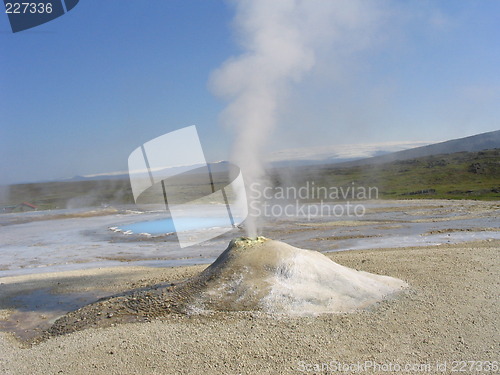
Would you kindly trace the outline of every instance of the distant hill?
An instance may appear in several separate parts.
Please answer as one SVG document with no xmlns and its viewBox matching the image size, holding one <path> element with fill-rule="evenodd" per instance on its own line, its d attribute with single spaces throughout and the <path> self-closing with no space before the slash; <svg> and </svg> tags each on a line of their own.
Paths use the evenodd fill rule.
<svg viewBox="0 0 500 375">
<path fill-rule="evenodd" d="M 437 154 L 415 158 L 406 157 L 402 159 L 374 163 L 370 162 L 375 158 L 367 159 L 366 163 L 361 163 L 357 165 L 346 165 L 350 163 L 310 166 L 306 168 L 295 168 L 282 177 L 278 169 L 274 171 L 274 185 L 279 186 L 292 184 L 296 187 L 309 186 L 324 187 L 328 189 L 339 187 L 346 189 L 352 186 L 358 186 L 366 188 L 375 187 L 378 193 L 378 198 L 389 199 L 429 198 L 496 200 L 500 199 L 500 148 L 473 152 L 464 151 L 451 153 Z"/>
<path fill-rule="evenodd" d="M 354 183 L 358 186 L 377 186 L 380 198 L 421 198 L 478 199 L 500 199 L 500 130 L 473 136 L 354 161 L 343 163 L 325 163 L 313 165 L 282 168 L 275 167 L 270 172 L 275 185 L 292 184 L 303 186 L 308 182 L 314 181 L 316 185 L 329 187 L 350 186 Z M 35 205 L 40 209 L 69 208 L 109 205 L 133 204 L 134 200 L 131 189 L 128 174 L 117 173 L 97 176 L 80 176 L 64 181 L 18 184 L 2 188 L 0 206 L 14 206 L 26 201 Z M 227 163 L 214 163 L 223 168 Z M 212 169 L 214 176 L 219 173 L 218 169 Z"/>
<path fill-rule="evenodd" d="M 269 161 L 271 168 L 297 168 L 333 164 L 343 166 L 353 166 L 367 164 L 379 164 L 397 160 L 407 160 L 426 156 L 466 151 L 472 152 L 490 149 L 500 148 L 500 130 L 418 147 L 413 146 L 425 144 L 428 142 L 391 142 L 376 144 L 340 145 L 308 149 L 283 150 L 275 153 Z M 66 182 L 129 180 L 129 172 L 114 172 L 83 176 L 75 176 L 62 181 Z M 182 174 L 184 167 L 173 167 L 168 169 Z M 210 164 L 215 165 L 226 165 L 228 162 L 221 161 Z M 415 148 L 405 149 L 409 147 Z"/>
<path fill-rule="evenodd" d="M 400 161 L 418 158 L 435 155 L 449 154 L 459 152 L 475 152 L 490 149 L 500 148 L 500 130 L 470 136 L 429 145 L 391 153 L 374 157 L 341 163 L 337 164 L 344 167 L 371 164 L 381 164 L 396 161 Z"/>
</svg>

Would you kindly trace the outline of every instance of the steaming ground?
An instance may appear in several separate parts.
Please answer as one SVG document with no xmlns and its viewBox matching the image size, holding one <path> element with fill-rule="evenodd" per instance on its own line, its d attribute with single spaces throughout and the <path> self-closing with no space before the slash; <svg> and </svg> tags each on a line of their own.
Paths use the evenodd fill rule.
<svg viewBox="0 0 500 375">
<path fill-rule="evenodd" d="M 113 232 L 109 228 L 140 221 L 164 219 L 164 212 L 142 213 L 130 210 L 109 208 L 96 210 L 66 210 L 0 215 L 0 277 L 22 274 L 129 265 L 142 266 L 175 266 L 195 264 L 210 264 L 225 249 L 232 238 L 244 235 L 244 231 L 236 229 L 225 235 L 191 248 L 180 249 L 174 235 L 152 238 L 137 234 L 126 235 Z M 308 217 L 302 212 L 294 212 L 288 217 L 280 213 L 280 206 L 272 205 L 279 217 L 266 217 L 264 236 L 301 248 L 312 249 L 324 252 L 345 250 L 427 245 L 453 243 L 491 238 L 500 239 L 497 202 L 487 202 L 435 200 L 404 201 L 359 201 L 366 209 L 365 216 L 331 215 Z M 313 211 L 317 205 L 306 206 Z M 332 206 L 342 207 L 340 203 Z"/>
<path fill-rule="evenodd" d="M 345 314 L 330 314 L 313 317 L 282 317 L 254 312 L 216 312 L 206 315 L 185 315 L 173 314 L 160 319 L 150 318 L 144 323 L 117 324 L 115 315 L 105 319 L 110 321 L 107 328 L 89 329 L 57 337 L 30 347 L 24 347 L 8 333 L 0 334 L 0 374 L 85 374 L 269 374 L 336 373 L 335 364 L 368 366 L 412 366 L 413 370 L 404 373 L 451 373 L 452 366 L 462 366 L 457 361 L 498 361 L 500 352 L 499 325 L 498 275 L 500 270 L 499 240 L 457 244 L 329 253 L 328 257 L 338 264 L 371 273 L 388 275 L 406 281 L 411 287 L 397 298 L 381 303 L 361 312 Z M 204 266 L 169 268 L 124 267 L 120 268 L 18 276 L 3 279 L 1 305 L 5 308 L 5 287 L 11 292 L 46 286 L 54 293 L 84 292 L 100 289 L 111 293 L 163 283 L 172 283 L 200 273 Z M 359 372 L 382 373 L 364 366 Z M 438 363 L 448 367 L 444 372 L 435 370 Z M 41 309 L 31 308 L 36 313 L 42 313 Z M 316 365 L 323 369 L 314 371 Z"/>
</svg>

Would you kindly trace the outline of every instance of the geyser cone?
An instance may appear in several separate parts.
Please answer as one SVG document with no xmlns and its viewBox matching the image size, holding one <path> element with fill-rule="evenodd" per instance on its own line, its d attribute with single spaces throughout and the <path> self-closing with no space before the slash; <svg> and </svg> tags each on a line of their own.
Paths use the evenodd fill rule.
<svg viewBox="0 0 500 375">
<path fill-rule="evenodd" d="M 348 268 L 334 262 L 319 252 L 296 248 L 285 243 L 259 237 L 255 239 L 242 238 L 231 241 L 229 246 L 214 263 L 193 280 L 182 287 L 180 293 L 190 296 L 189 309 L 193 311 L 215 310 L 222 311 L 236 311 L 253 310 L 296 315 L 343 312 L 348 312 L 364 308 L 381 300 L 385 297 L 399 291 L 406 286 L 405 282 L 391 277 L 372 274 Z"/>
<path fill-rule="evenodd" d="M 174 313 L 179 314 L 208 311 L 259 311 L 270 313 L 293 315 L 313 315 L 323 313 L 348 312 L 367 307 L 400 290 L 407 285 L 402 281 L 391 277 L 377 275 L 351 269 L 337 264 L 319 252 L 300 249 L 281 242 L 259 237 L 255 239 L 242 238 L 233 240 L 216 261 L 197 276 L 177 285 L 157 286 L 131 292 L 101 300 L 65 315 L 57 320 L 51 328 L 41 333 L 40 340 L 90 327 L 108 327 L 116 323 L 146 321 L 152 318 L 164 316 Z"/>
</svg>

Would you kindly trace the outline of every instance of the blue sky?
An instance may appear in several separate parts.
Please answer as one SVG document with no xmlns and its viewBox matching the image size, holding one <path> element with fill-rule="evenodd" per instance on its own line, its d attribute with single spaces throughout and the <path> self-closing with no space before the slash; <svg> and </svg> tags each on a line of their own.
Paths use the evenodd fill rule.
<svg viewBox="0 0 500 375">
<path fill-rule="evenodd" d="M 229 158 L 234 134 L 220 123 L 220 114 L 228 103 L 214 94 L 211 76 L 227 59 L 247 52 L 234 17 L 236 9 L 233 2 L 210 0 L 82 0 L 73 10 L 55 21 L 12 35 L 6 14 L 0 15 L 0 184 L 61 178 L 89 174 L 126 170 L 128 155 L 142 143 L 173 130 L 193 124 L 197 125 L 207 159 L 211 161 Z M 322 44 L 316 49 L 314 67 L 290 85 L 278 111 L 277 123 L 266 147 L 268 151 L 290 148 L 396 141 L 445 140 L 500 129 L 500 1 L 362 1 L 368 8 L 345 14 L 345 18 L 363 16 L 349 27 L 336 29 L 335 42 Z"/>
</svg>

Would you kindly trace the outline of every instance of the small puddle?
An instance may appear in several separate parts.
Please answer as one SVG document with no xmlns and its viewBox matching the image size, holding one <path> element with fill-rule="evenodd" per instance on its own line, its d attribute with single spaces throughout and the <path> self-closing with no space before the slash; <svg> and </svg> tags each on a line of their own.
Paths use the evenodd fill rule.
<svg viewBox="0 0 500 375">
<path fill-rule="evenodd" d="M 0 306 L 12 311 L 5 320 L 0 320 L 0 330 L 13 333 L 20 339 L 24 341 L 30 340 L 37 336 L 44 330 L 48 328 L 60 317 L 71 311 L 78 309 L 101 298 L 110 295 L 103 291 L 99 292 L 85 293 L 71 293 L 57 294 L 51 293 L 51 288 L 43 288 L 17 295 L 9 299 L 6 306 Z"/>
</svg>

